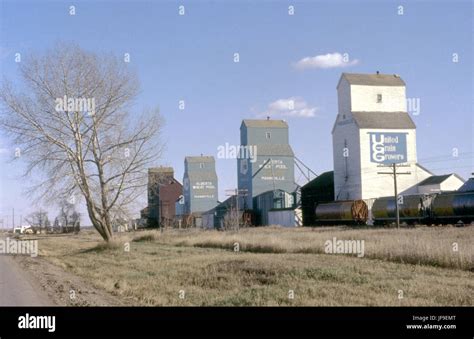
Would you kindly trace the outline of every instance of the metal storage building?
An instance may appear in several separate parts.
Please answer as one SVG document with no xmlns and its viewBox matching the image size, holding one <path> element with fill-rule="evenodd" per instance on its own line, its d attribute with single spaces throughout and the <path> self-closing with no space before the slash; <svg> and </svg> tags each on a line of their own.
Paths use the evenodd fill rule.
<svg viewBox="0 0 474 339">
<path fill-rule="evenodd" d="M 324 203 L 334 201 L 334 171 L 329 171 L 323 173 L 305 185 L 301 189 L 301 203 L 303 223 L 304 226 L 310 226 L 315 225 L 315 208 L 317 203 Z"/>
<path fill-rule="evenodd" d="M 204 156 L 189 156 L 185 158 L 185 170 L 183 178 L 183 186 L 184 206 L 185 214 L 200 213 L 207 211 L 215 207 L 218 203 L 218 181 L 215 166 L 215 160 L 213 156 Z"/>
<path fill-rule="evenodd" d="M 278 189 L 265 192 L 253 198 L 253 202 L 254 210 L 256 214 L 256 225 L 269 225 L 269 219 L 268 215 L 270 210 L 281 209 L 287 209 L 295 207 L 295 193 L 290 193 L 283 191 L 285 190 Z"/>
<path fill-rule="evenodd" d="M 474 191 L 474 178 L 469 178 L 459 189 L 458 191 L 463 192 L 467 192 Z"/>
<path fill-rule="evenodd" d="M 253 197 L 270 190 L 282 190 L 288 192 L 293 192 L 296 188 L 294 181 L 294 154 L 289 142 L 289 137 L 288 124 L 282 120 L 268 120 L 243 120 L 240 128 L 241 148 L 244 150 L 248 150 L 247 157 L 238 157 L 237 161 L 238 175 L 238 186 L 239 190 L 246 190 L 247 194 L 242 205 L 245 209 L 254 209 L 253 202 Z"/>
<path fill-rule="evenodd" d="M 285 227 L 293 227 L 302 226 L 302 212 L 300 208 L 289 208 L 285 209 L 275 209 L 269 210 L 268 215 L 268 219 L 269 225 L 277 225 Z"/>
<path fill-rule="evenodd" d="M 226 218 L 229 218 L 231 213 L 233 212 L 237 213 L 236 208 L 237 201 L 236 196 L 232 196 L 228 198 L 223 202 L 219 203 L 216 207 L 208 211 L 207 211 L 202 214 L 203 220 L 203 227 L 208 228 L 222 228 L 225 226 Z M 240 212 L 236 216 L 241 216 Z"/>
</svg>

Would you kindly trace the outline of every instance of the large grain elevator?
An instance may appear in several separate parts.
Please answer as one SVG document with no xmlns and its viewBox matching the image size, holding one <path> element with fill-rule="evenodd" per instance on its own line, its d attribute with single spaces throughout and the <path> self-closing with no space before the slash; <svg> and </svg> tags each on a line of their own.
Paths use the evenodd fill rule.
<svg viewBox="0 0 474 339">
<path fill-rule="evenodd" d="M 245 196 L 243 208 L 253 209 L 254 208 L 252 199 L 262 193 L 272 190 L 282 190 L 289 193 L 293 193 L 296 187 L 294 180 L 294 154 L 289 142 L 289 137 L 288 124 L 282 120 L 275 120 L 268 119 L 264 120 L 243 120 L 240 129 L 241 149 L 244 156 L 238 157 L 237 161 L 238 179 L 238 187 L 241 193 Z"/>
<path fill-rule="evenodd" d="M 433 174 L 417 164 L 416 141 L 416 126 L 407 111 L 406 92 L 405 82 L 398 75 L 388 74 L 377 74 L 357 74 L 343 73 L 337 86 L 338 98 L 338 114 L 332 131 L 333 141 L 334 181 L 334 194 L 336 200 L 369 199 L 393 195 L 394 189 L 393 176 L 378 173 L 384 170 L 383 166 L 389 166 L 396 164 L 403 167 L 402 171 L 410 174 L 398 176 L 398 193 L 403 194 L 417 191 L 416 184 Z"/>
</svg>

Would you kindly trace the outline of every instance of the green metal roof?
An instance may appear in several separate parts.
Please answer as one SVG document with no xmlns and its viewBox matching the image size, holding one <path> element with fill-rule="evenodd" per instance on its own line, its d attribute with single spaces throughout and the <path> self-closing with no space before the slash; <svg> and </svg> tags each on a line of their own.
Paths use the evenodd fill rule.
<svg viewBox="0 0 474 339">
<path fill-rule="evenodd" d="M 256 145 L 257 154 L 255 155 L 260 156 L 287 156 L 291 157 L 295 155 L 294 154 L 291 148 L 292 147 L 287 144 L 258 144 L 260 145 Z"/>
<path fill-rule="evenodd" d="M 217 176 L 216 172 L 209 172 L 205 171 L 207 172 L 188 172 L 187 174 L 189 179 L 193 181 L 198 181 L 213 180 L 217 180 Z"/>
<path fill-rule="evenodd" d="M 268 119 L 262 120 L 244 119 L 241 124 L 247 126 L 245 127 L 264 128 L 288 128 L 288 124 L 285 121 L 281 120 L 274 120 Z"/>
<path fill-rule="evenodd" d="M 174 173 L 174 171 L 173 167 L 167 167 L 162 166 L 158 167 L 148 168 L 148 172 L 151 173 Z"/>
<path fill-rule="evenodd" d="M 185 161 L 189 163 L 193 162 L 196 163 L 211 162 L 215 162 L 215 160 L 213 156 L 186 156 L 185 159 Z"/>
</svg>

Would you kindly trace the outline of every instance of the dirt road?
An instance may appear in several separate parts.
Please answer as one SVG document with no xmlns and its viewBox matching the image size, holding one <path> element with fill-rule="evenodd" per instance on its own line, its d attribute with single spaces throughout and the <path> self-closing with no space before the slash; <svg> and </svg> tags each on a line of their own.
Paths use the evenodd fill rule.
<svg viewBox="0 0 474 339">
<path fill-rule="evenodd" d="M 52 306 L 54 304 L 48 297 L 41 286 L 36 286 L 35 280 L 28 272 L 24 271 L 12 257 L 8 255 L 0 255 L 0 306 Z"/>
</svg>

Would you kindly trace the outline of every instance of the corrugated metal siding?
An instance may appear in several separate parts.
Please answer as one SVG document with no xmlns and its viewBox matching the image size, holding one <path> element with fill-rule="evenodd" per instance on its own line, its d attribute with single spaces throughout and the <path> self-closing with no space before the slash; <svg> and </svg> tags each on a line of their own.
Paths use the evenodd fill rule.
<svg viewBox="0 0 474 339">
<path fill-rule="evenodd" d="M 465 192 L 474 191 L 474 178 L 470 178 L 469 180 L 462 185 L 459 189 L 460 192 Z"/>
<path fill-rule="evenodd" d="M 300 219 L 301 221 L 301 209 L 286 209 L 282 210 L 272 210 L 268 212 L 269 225 L 279 225 L 285 227 L 294 227 L 301 226 Z"/>
<path fill-rule="evenodd" d="M 323 173 L 301 188 L 301 203 L 303 223 L 304 226 L 310 226 L 315 224 L 315 207 L 317 203 L 334 201 L 334 172 L 332 171 Z"/>
<path fill-rule="evenodd" d="M 205 228 L 209 228 L 211 229 L 215 227 L 215 217 L 213 213 L 205 213 L 203 214 L 202 215 L 202 227 Z"/>
<path fill-rule="evenodd" d="M 285 209 L 294 207 L 294 195 L 290 193 L 286 192 L 282 190 L 271 190 L 263 193 L 253 198 L 253 204 L 255 207 L 255 211 L 257 215 L 257 225 L 270 225 L 269 221 L 268 216 L 269 211 L 273 209 Z"/>
</svg>

